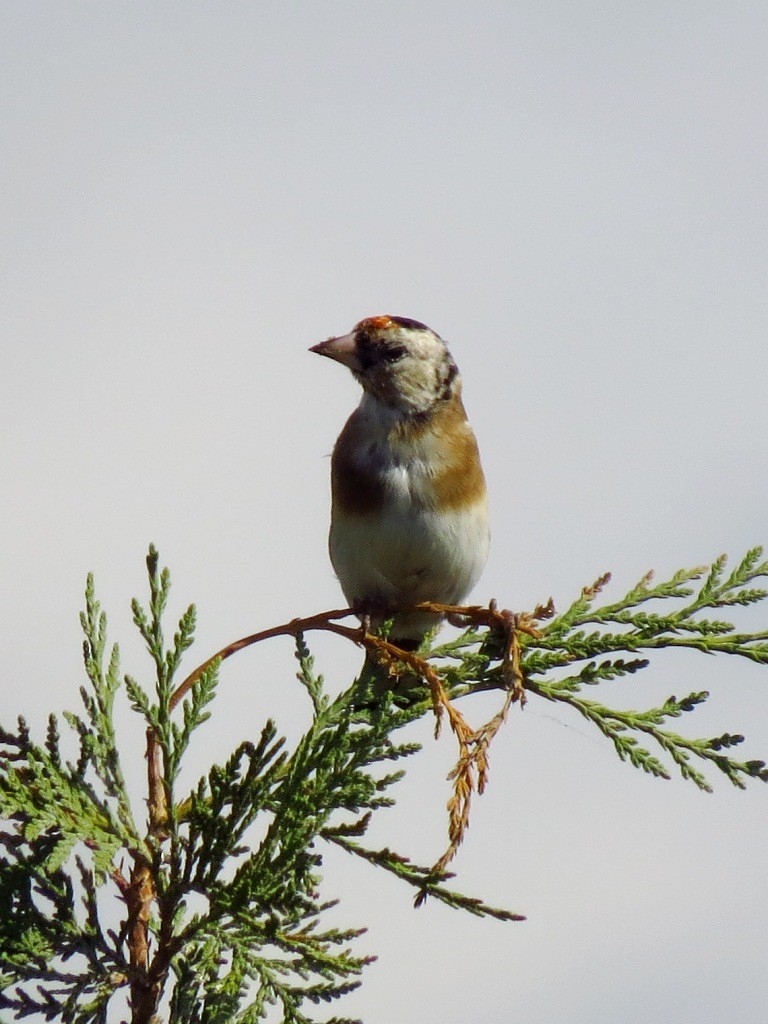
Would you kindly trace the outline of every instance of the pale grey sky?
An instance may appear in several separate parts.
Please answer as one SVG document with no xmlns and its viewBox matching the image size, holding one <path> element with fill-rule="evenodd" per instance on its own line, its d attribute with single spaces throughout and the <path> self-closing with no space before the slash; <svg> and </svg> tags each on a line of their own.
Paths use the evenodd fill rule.
<svg viewBox="0 0 768 1024">
<path fill-rule="evenodd" d="M 768 542 L 766 499 L 768 268 L 768 9 L 764 2 L 187 3 L 6 2 L 0 8 L 2 269 L 0 407 L 2 491 L 2 721 L 24 712 L 39 727 L 49 707 L 74 707 L 82 677 L 77 620 L 85 571 L 93 569 L 128 671 L 147 680 L 147 666 L 130 634 L 129 598 L 144 593 L 142 557 L 151 539 L 174 574 L 176 607 L 199 602 L 199 661 L 231 638 L 341 602 L 327 558 L 328 451 L 358 396 L 353 380 L 306 348 L 368 315 L 388 312 L 425 320 L 449 341 L 464 376 L 466 403 L 479 437 L 492 498 L 494 550 L 475 597 L 525 609 L 551 594 L 561 606 L 607 568 L 627 588 L 649 567 L 665 572 Z M 372 1023 L 513 1024 L 750 1024 L 764 1018 L 767 993 L 766 789 L 738 793 L 717 778 L 712 797 L 681 781 L 657 782 L 619 763 L 605 741 L 567 713 L 533 703 L 513 716 L 493 755 L 491 784 L 456 863 L 457 885 L 530 916 L 524 925 L 480 922 L 432 905 L 414 913 L 409 891 L 344 858 L 328 860 L 328 891 L 343 898 L 339 921 L 371 927 L 359 948 L 381 957 L 339 1012 Z M 715 696 L 686 726 L 695 736 L 745 730 L 748 756 L 768 755 L 765 669 L 668 656 L 650 678 L 615 684 L 602 697 L 641 707 L 671 693 L 711 687 Z M 268 713 L 293 737 L 308 712 L 294 683 L 290 645 L 278 641 L 227 666 L 215 717 L 198 746 L 196 772 L 256 729 Z M 442 851 L 450 740 L 435 745 L 424 722 L 425 755 L 413 763 L 397 807 L 376 823 L 375 838 L 427 863 Z M 340 686 L 357 667 L 359 653 L 318 641 L 319 668 Z M 137 790 L 141 779 L 141 736 L 134 726 Z"/>
</svg>

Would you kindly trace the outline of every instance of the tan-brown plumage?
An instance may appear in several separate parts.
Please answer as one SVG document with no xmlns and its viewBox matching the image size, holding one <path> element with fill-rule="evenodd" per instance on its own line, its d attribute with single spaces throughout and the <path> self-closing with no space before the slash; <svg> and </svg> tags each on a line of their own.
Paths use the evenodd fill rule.
<svg viewBox="0 0 768 1024">
<path fill-rule="evenodd" d="M 463 403 L 458 392 L 447 401 L 439 403 L 429 414 L 419 418 L 394 421 L 387 431 L 384 443 L 402 464 L 418 461 L 434 463 L 435 468 L 430 491 L 419 491 L 413 495 L 414 505 L 435 510 L 459 508 L 482 499 L 487 491 L 476 439 L 468 423 Z M 349 515 L 366 515 L 380 508 L 386 497 L 385 483 L 372 458 L 370 465 L 363 465 L 353 454 L 369 441 L 366 422 L 354 412 L 338 437 L 332 457 L 332 493 L 334 502 Z"/>
</svg>

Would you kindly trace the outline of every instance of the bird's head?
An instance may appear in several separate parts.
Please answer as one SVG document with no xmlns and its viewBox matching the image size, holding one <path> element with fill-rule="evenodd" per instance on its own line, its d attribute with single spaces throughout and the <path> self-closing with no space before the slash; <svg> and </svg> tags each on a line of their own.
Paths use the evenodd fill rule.
<svg viewBox="0 0 768 1024">
<path fill-rule="evenodd" d="M 333 359 L 348 367 L 365 391 L 382 404 L 404 415 L 420 415 L 428 412 L 438 403 L 454 396 L 460 387 L 458 370 L 443 340 L 422 322 L 403 317 L 384 315 L 367 318 L 359 322 L 348 335 L 330 338 L 314 346 L 309 350 Z"/>
</svg>

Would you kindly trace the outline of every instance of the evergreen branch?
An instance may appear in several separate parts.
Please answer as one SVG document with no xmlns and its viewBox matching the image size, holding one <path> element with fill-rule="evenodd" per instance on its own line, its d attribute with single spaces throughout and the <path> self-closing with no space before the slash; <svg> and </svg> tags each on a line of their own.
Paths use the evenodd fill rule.
<svg viewBox="0 0 768 1024">
<path fill-rule="evenodd" d="M 463 631 L 426 652 L 403 652 L 386 637 L 340 621 L 355 614 L 348 608 L 295 619 L 228 644 L 176 685 L 175 678 L 194 637 L 195 606 L 184 611 L 168 644 L 163 627 L 171 580 L 151 546 L 147 560 L 149 599 L 147 610 L 134 600 L 133 617 L 154 666 L 154 687 L 121 675 L 117 644 L 108 649 L 106 623 L 89 576 L 82 618 L 87 685 L 81 689 L 83 712 L 64 714 L 80 746 L 75 762 L 65 760 L 57 718 L 50 717 L 43 742 L 35 744 L 22 718 L 14 731 L 0 729 L 0 812 L 8 824 L 0 834 L 0 1007 L 18 1019 L 33 1013 L 75 1024 L 106 1024 L 115 995 L 130 991 L 131 1024 L 157 1024 L 160 1001 L 169 988 L 170 1024 L 254 1024 L 277 1011 L 288 1024 L 316 1024 L 313 1010 L 350 992 L 370 958 L 349 950 L 363 930 L 320 927 L 332 903 L 320 899 L 321 838 L 415 888 L 417 906 L 430 897 L 474 915 L 512 921 L 522 917 L 450 889 L 446 866 L 467 834 L 471 801 L 487 785 L 490 749 L 513 704 L 537 697 L 569 706 L 604 734 L 620 758 L 656 777 L 669 778 L 672 767 L 702 790 L 710 791 L 704 769 L 715 768 L 740 789 L 751 779 L 768 781 L 764 762 L 734 756 L 744 737 L 732 732 L 695 740 L 673 730 L 671 721 L 691 715 L 708 695 L 697 691 L 643 711 L 621 710 L 583 696 L 583 687 L 614 687 L 646 668 L 658 650 L 674 647 L 768 663 L 768 631 L 742 632 L 716 610 L 753 605 L 767 598 L 768 563 L 755 547 L 730 572 L 723 556 L 706 569 L 681 570 L 657 584 L 648 573 L 620 599 L 599 603 L 611 577 L 601 576 L 557 617 L 550 601 L 525 615 L 489 607 L 424 604 L 415 607 L 460 623 Z M 174 790 L 193 735 L 208 721 L 222 662 L 251 645 L 279 635 L 295 638 L 298 680 L 311 702 L 312 722 L 291 749 L 268 721 L 256 742 L 244 741 L 223 764 L 210 767 L 187 798 L 177 803 Z M 391 788 L 403 778 L 402 760 L 420 749 L 415 742 L 396 742 L 396 732 L 432 711 L 437 731 L 447 720 L 460 750 L 451 778 L 448 849 L 432 868 L 421 867 L 387 847 L 372 851 L 360 842 L 373 813 L 392 803 Z M 317 630 L 330 632 L 365 649 L 391 671 L 393 692 L 376 693 L 364 677 L 333 697 L 316 669 L 305 637 Z M 114 722 L 114 702 L 123 684 L 131 707 L 147 726 L 147 835 L 139 834 L 128 800 Z M 455 705 L 477 691 L 502 690 L 497 712 L 474 728 Z M 101 907 L 117 887 L 126 907 L 116 931 L 103 929 Z M 405 672 L 410 684 L 399 693 L 396 680 Z"/>
<path fill-rule="evenodd" d="M 707 739 L 689 739 L 660 727 L 664 721 L 692 711 L 709 697 L 707 692 L 693 693 L 680 700 L 672 696 L 661 707 L 642 712 L 617 710 L 577 696 L 558 687 L 550 687 L 545 684 L 537 683 L 532 685 L 533 691 L 552 700 L 560 700 L 575 708 L 581 715 L 594 724 L 612 741 L 619 757 L 653 775 L 667 779 L 670 777 L 663 765 L 645 749 L 639 746 L 637 739 L 627 733 L 633 731 L 644 734 L 654 740 L 677 766 L 683 778 L 690 780 L 706 793 L 712 790 L 704 775 L 691 764 L 690 755 L 709 762 L 719 769 L 738 788 L 745 789 L 745 779 L 752 778 L 768 781 L 768 769 L 762 761 L 737 761 L 719 753 L 724 748 L 733 747 L 743 742 L 744 736 L 729 734 Z"/>
<path fill-rule="evenodd" d="M 185 843 L 185 860 L 183 873 L 189 888 L 207 891 L 215 884 L 231 859 L 241 854 L 246 848 L 243 844 L 244 835 L 259 813 L 272 808 L 275 802 L 273 793 L 287 756 L 281 751 L 285 741 L 276 738 L 275 725 L 269 720 L 263 730 L 258 744 L 244 743 L 239 746 L 225 766 L 212 768 L 207 779 L 202 779 L 191 796 L 186 814 L 188 833 Z"/>
<path fill-rule="evenodd" d="M 120 822 L 115 818 L 105 800 L 100 799 L 90 785 L 70 766 L 62 766 L 56 749 L 52 754 L 45 748 L 32 743 L 28 736 L 25 723 L 20 719 L 18 736 L 2 738 L 6 744 L 16 746 L 18 751 L 12 757 L 0 755 L 0 816 L 15 821 L 20 835 L 27 841 L 33 841 L 44 834 L 49 838 L 47 861 L 49 870 L 56 872 L 67 859 L 78 842 L 86 841 L 94 856 L 96 871 L 102 878 L 110 873 L 114 858 L 125 843 L 126 835 Z M 49 726 L 49 739 L 53 733 Z"/>
<path fill-rule="evenodd" d="M 107 620 L 95 596 L 93 574 L 88 574 L 86 586 L 86 607 L 79 617 L 84 635 L 83 653 L 86 672 L 91 684 L 91 693 L 83 686 L 79 692 L 87 715 L 87 723 L 72 713 L 65 713 L 66 722 L 80 735 L 82 772 L 86 761 L 92 763 L 108 795 L 117 802 L 117 813 L 121 824 L 127 833 L 135 837 L 139 835 L 126 794 L 125 780 L 120 762 L 113 717 L 115 696 L 120 686 L 120 660 L 118 644 L 113 645 L 105 673 L 104 664 L 107 642 Z"/>
<path fill-rule="evenodd" d="M 516 914 L 504 909 L 493 907 L 474 897 L 470 897 L 445 887 L 441 883 L 453 877 L 451 873 L 413 864 L 409 859 L 386 848 L 378 851 L 370 850 L 353 841 L 350 836 L 355 833 L 346 828 L 325 828 L 321 833 L 323 838 L 365 861 L 390 873 L 418 890 L 415 902 L 418 907 L 430 896 L 455 909 L 461 909 L 481 918 L 486 916 L 505 921 L 521 921 L 527 919 L 522 915 Z"/>
</svg>

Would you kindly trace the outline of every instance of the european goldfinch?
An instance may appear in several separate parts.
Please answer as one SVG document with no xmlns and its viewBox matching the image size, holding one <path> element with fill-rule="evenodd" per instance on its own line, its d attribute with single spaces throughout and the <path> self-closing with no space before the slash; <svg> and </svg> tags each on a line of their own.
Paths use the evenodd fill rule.
<svg viewBox="0 0 768 1024">
<path fill-rule="evenodd" d="M 361 320 L 349 334 L 323 341 L 309 349 L 347 366 L 364 390 L 361 401 L 348 420 L 335 445 L 331 462 L 332 502 L 329 547 L 331 561 L 349 605 L 376 625 L 388 618 L 387 611 L 425 601 L 459 605 L 481 576 L 488 555 L 489 539 L 487 491 L 477 444 L 462 402 L 460 373 L 443 340 L 423 323 L 409 318 L 384 315 Z M 441 619 L 431 613 L 396 614 L 390 640 L 403 649 L 414 650 Z"/>
</svg>

